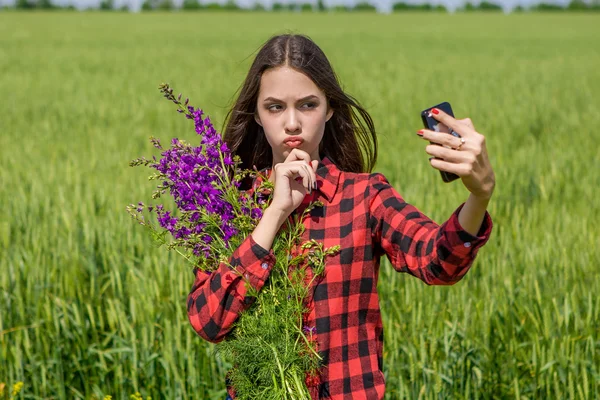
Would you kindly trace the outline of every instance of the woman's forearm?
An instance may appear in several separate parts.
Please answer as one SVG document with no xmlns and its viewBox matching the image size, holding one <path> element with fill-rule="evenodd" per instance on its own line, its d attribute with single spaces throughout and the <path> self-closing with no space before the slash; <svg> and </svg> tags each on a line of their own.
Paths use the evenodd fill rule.
<svg viewBox="0 0 600 400">
<path fill-rule="evenodd" d="M 474 236 L 477 236 L 482 224 L 490 198 L 483 198 L 477 197 L 472 194 L 471 193 L 459 214 L 459 222 L 463 229 Z"/>
<path fill-rule="evenodd" d="M 264 212 L 263 216 L 254 230 L 251 234 L 255 242 L 267 250 L 271 249 L 275 237 L 281 226 L 286 220 L 288 216 L 286 213 L 268 207 Z"/>
</svg>

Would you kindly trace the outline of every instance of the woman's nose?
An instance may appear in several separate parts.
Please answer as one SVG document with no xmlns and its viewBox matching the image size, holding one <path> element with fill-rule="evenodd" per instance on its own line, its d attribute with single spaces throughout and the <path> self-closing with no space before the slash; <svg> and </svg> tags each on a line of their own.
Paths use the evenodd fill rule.
<svg viewBox="0 0 600 400">
<path fill-rule="evenodd" d="M 288 109 L 287 112 L 285 119 L 285 130 L 289 132 L 294 132 L 300 129 L 300 125 L 298 117 L 296 114 L 296 110 L 294 109 Z"/>
</svg>

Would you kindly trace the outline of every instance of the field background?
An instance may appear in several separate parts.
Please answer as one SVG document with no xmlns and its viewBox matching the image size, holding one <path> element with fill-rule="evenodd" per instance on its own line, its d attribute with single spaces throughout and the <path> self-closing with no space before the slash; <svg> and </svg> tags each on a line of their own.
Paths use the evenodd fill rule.
<svg viewBox="0 0 600 400">
<path fill-rule="evenodd" d="M 485 136 L 498 183 L 489 207 L 495 226 L 490 242 L 481 250 L 473 268 L 461 282 L 451 287 L 430 287 L 383 264 L 379 283 L 385 330 L 385 370 L 388 399 L 566 399 L 591 399 L 600 397 L 600 200 L 600 130 L 600 19 L 594 15 L 536 14 L 507 15 L 497 14 L 327 14 L 143 13 L 33 13 L 1 12 L 0 19 L 0 208 L 0 382 L 24 381 L 23 399 L 127 398 L 136 391 L 156 399 L 223 399 L 225 364 L 213 356 L 213 347 L 197 337 L 186 319 L 185 300 L 194 276 L 181 259 L 153 246 L 142 227 L 134 223 L 124 210 L 128 203 L 151 200 L 152 183 L 146 180 L 149 170 L 128 167 L 129 159 L 156 154 L 148 139 L 151 134 L 168 141 L 172 136 L 195 141 L 192 126 L 158 93 L 158 83 L 167 82 L 209 113 L 219 128 L 257 48 L 273 34 L 291 31 L 309 34 L 326 52 L 346 89 L 370 110 L 380 137 L 381 151 L 376 170 L 385 174 L 405 198 L 440 224 L 468 195 L 461 183 L 445 184 L 427 162 L 426 143 L 414 134 L 421 126 L 419 110 L 442 101 L 451 101 L 458 117 L 470 117 Z"/>
</svg>

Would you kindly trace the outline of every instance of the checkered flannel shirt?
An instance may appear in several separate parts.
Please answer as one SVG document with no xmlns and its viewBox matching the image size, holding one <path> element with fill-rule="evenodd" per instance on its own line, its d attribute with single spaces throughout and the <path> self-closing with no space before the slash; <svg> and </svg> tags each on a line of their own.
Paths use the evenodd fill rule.
<svg viewBox="0 0 600 400">
<path fill-rule="evenodd" d="M 488 241 L 492 228 L 492 221 L 488 211 L 476 237 L 468 233 L 459 224 L 458 215 L 464 203 L 455 210 L 447 221 L 439 225 L 404 200 L 381 173 L 350 173 L 339 170 L 329 158 L 324 157 L 316 170 L 318 190 L 307 196 L 295 213 L 299 213 L 311 200 L 320 199 L 325 205 L 314 209 L 304 223 L 306 228 L 303 239 L 315 239 L 324 243 L 325 247 L 340 245 L 342 250 L 336 255 L 327 257 L 325 274 L 314 281 L 312 295 L 307 302 L 310 312 L 304 316 L 304 326 L 316 327 L 316 342 L 324 363 L 317 380 L 307 381 L 312 399 L 383 399 L 386 380 L 382 372 L 383 330 L 377 290 L 380 257 L 385 254 L 395 270 L 411 274 L 429 285 L 450 285 L 456 283 L 466 274 L 473 262 L 479 249 Z M 194 283 L 187 302 L 189 321 L 197 333 L 206 340 L 217 343 L 226 337 L 239 315 L 252 304 L 245 294 L 244 280 L 230 267 L 222 263 L 212 275 L 196 269 Z M 233 254 L 229 262 L 258 290 L 263 287 L 275 262 L 273 251 L 262 247 L 249 235 Z M 255 190 L 261 182 L 256 179 L 251 190 Z M 227 390 L 234 397 L 234 387 Z M 296 248 L 291 253 L 303 251 Z"/>
</svg>

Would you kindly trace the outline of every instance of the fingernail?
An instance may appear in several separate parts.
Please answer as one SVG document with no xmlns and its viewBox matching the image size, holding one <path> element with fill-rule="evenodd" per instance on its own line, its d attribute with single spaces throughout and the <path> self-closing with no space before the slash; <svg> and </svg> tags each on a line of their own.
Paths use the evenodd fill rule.
<svg viewBox="0 0 600 400">
<path fill-rule="evenodd" d="M 436 157 L 429 157 L 429 161 L 430 161 Z"/>
<path fill-rule="evenodd" d="M 431 111 L 432 113 L 437 115 L 438 113 L 439 115 L 439 110 L 436 108 L 432 108 Z"/>
<path fill-rule="evenodd" d="M 423 136 L 424 132 L 423 130 L 420 130 L 416 133 L 418 134 L 416 135 Z"/>
</svg>

